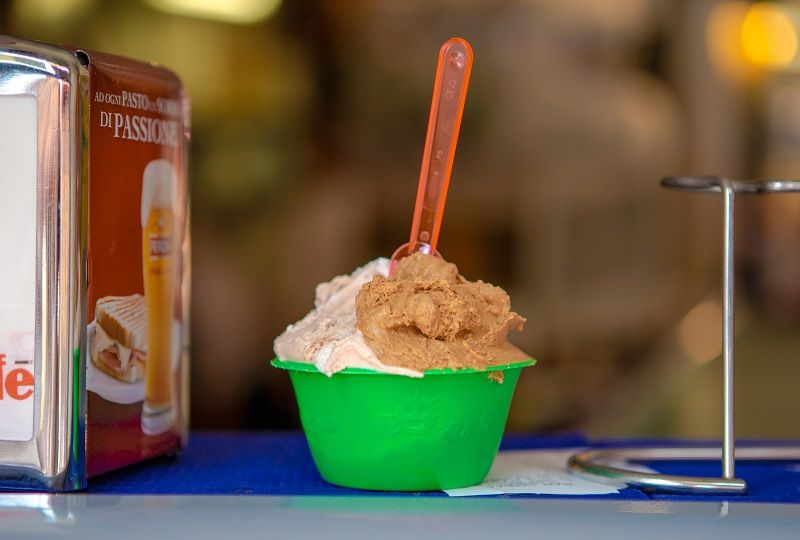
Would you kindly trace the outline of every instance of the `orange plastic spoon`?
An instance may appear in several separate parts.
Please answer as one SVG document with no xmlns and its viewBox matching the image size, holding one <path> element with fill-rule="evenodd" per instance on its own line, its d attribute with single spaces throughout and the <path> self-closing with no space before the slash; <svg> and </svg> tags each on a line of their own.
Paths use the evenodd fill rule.
<svg viewBox="0 0 800 540">
<path fill-rule="evenodd" d="M 399 247 L 392 256 L 390 274 L 394 272 L 398 260 L 417 251 L 439 257 L 436 247 L 438 241 L 459 132 L 473 59 L 472 48 L 466 40 L 459 38 L 451 38 L 442 45 L 439 54 L 428 126 L 414 214 L 409 242 Z"/>
</svg>

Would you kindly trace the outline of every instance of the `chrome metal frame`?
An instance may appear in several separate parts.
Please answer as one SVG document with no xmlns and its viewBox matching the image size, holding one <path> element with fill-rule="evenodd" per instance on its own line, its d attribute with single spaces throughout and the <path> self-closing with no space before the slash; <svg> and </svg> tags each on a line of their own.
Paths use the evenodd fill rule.
<svg viewBox="0 0 800 540">
<path fill-rule="evenodd" d="M 655 448 L 590 450 L 572 456 L 568 462 L 568 468 L 575 473 L 616 483 L 621 482 L 648 490 L 697 493 L 741 493 L 747 490 L 746 481 L 735 477 L 735 458 L 758 460 L 800 460 L 800 447 L 766 447 L 735 449 L 734 424 L 734 347 L 735 307 L 734 286 L 735 282 L 734 253 L 735 195 L 740 194 L 790 193 L 800 192 L 800 180 L 732 180 L 722 177 L 708 176 L 704 177 L 666 177 L 661 182 L 663 187 L 684 191 L 722 193 L 723 197 L 723 262 L 722 266 L 723 304 L 723 335 L 722 339 L 723 373 L 723 419 L 721 448 Z M 699 477 L 644 473 L 612 464 L 621 460 L 705 460 L 722 459 L 722 477 Z"/>
<path fill-rule="evenodd" d="M 81 163 L 81 138 L 79 80 L 81 68 L 75 57 L 67 51 L 41 44 L 0 36 L 0 95 L 29 95 L 36 98 L 38 114 L 37 135 L 37 222 L 30 225 L 36 229 L 36 309 L 34 371 L 34 437 L 28 441 L 0 441 L 0 484 L 5 489 L 37 489 L 56 490 L 77 489 L 85 486 L 86 476 L 84 455 L 85 421 L 85 366 L 82 352 L 85 346 L 86 242 L 86 221 Z"/>
</svg>

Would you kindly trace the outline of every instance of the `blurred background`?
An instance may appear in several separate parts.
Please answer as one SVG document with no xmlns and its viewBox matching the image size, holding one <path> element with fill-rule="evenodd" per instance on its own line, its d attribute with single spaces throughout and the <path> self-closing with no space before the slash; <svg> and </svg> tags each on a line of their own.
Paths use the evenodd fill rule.
<svg viewBox="0 0 800 540">
<path fill-rule="evenodd" d="M 721 198 L 665 191 L 657 183 L 666 174 L 719 174 L 734 177 L 797 177 L 800 166 L 800 2 L 752 2 L 709 0 L 288 0 L 0 0 L 0 32 L 20 37 L 80 46 L 162 63 L 180 74 L 193 101 L 191 179 L 193 203 L 192 423 L 202 429 L 286 429 L 300 425 L 288 377 L 269 366 L 273 337 L 312 308 L 314 285 L 392 251 L 407 238 L 419 172 L 437 52 L 445 38 L 462 35 L 474 45 L 475 61 L 440 245 L 440 251 L 470 279 L 481 278 L 505 288 L 528 324 L 515 342 L 541 361 L 523 373 L 513 405 L 508 429 L 541 432 L 578 429 L 605 436 L 718 436 L 721 421 L 720 308 Z M 737 435 L 797 438 L 800 395 L 800 195 L 739 198 L 737 220 Z"/>
</svg>

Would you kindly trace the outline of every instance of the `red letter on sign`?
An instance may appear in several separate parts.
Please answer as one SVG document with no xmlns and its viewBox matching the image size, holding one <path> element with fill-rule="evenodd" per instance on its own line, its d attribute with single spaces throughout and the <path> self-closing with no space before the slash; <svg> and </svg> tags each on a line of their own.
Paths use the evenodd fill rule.
<svg viewBox="0 0 800 540">
<path fill-rule="evenodd" d="M 13 399 L 18 400 L 23 400 L 29 398 L 33 393 L 34 380 L 32 374 L 26 370 L 17 368 L 9 372 L 5 385 L 7 394 Z"/>
</svg>

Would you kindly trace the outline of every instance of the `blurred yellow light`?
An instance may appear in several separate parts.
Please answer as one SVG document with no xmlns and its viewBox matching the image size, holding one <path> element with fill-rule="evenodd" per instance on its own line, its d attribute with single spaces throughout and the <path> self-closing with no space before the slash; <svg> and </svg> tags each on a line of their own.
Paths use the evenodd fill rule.
<svg viewBox="0 0 800 540">
<path fill-rule="evenodd" d="M 742 47 L 741 30 L 750 5 L 743 1 L 730 1 L 719 3 L 713 6 L 708 19 L 706 30 L 706 43 L 710 61 L 718 72 L 734 80 L 746 80 L 754 68 L 745 58 Z"/>
<path fill-rule="evenodd" d="M 14 5 L 16 13 L 24 18 L 56 21 L 71 17 L 84 11 L 94 4 L 94 0 L 17 0 Z"/>
<path fill-rule="evenodd" d="M 145 0 L 148 4 L 159 10 L 178 15 L 209 19 L 219 21 L 240 24 L 251 24 L 259 22 L 274 14 L 281 5 L 282 0 Z"/>
<path fill-rule="evenodd" d="M 719 303 L 709 299 L 697 305 L 684 317 L 679 326 L 679 343 L 685 354 L 693 361 L 699 363 L 707 363 L 721 354 L 721 340 L 722 336 L 721 323 L 722 312 Z"/>
<path fill-rule="evenodd" d="M 786 7 L 776 3 L 757 3 L 749 8 L 742 24 L 741 33 L 742 46 L 745 57 L 756 66 L 771 69 L 782 69 L 792 65 L 797 51 L 797 30 L 791 16 Z"/>
</svg>

